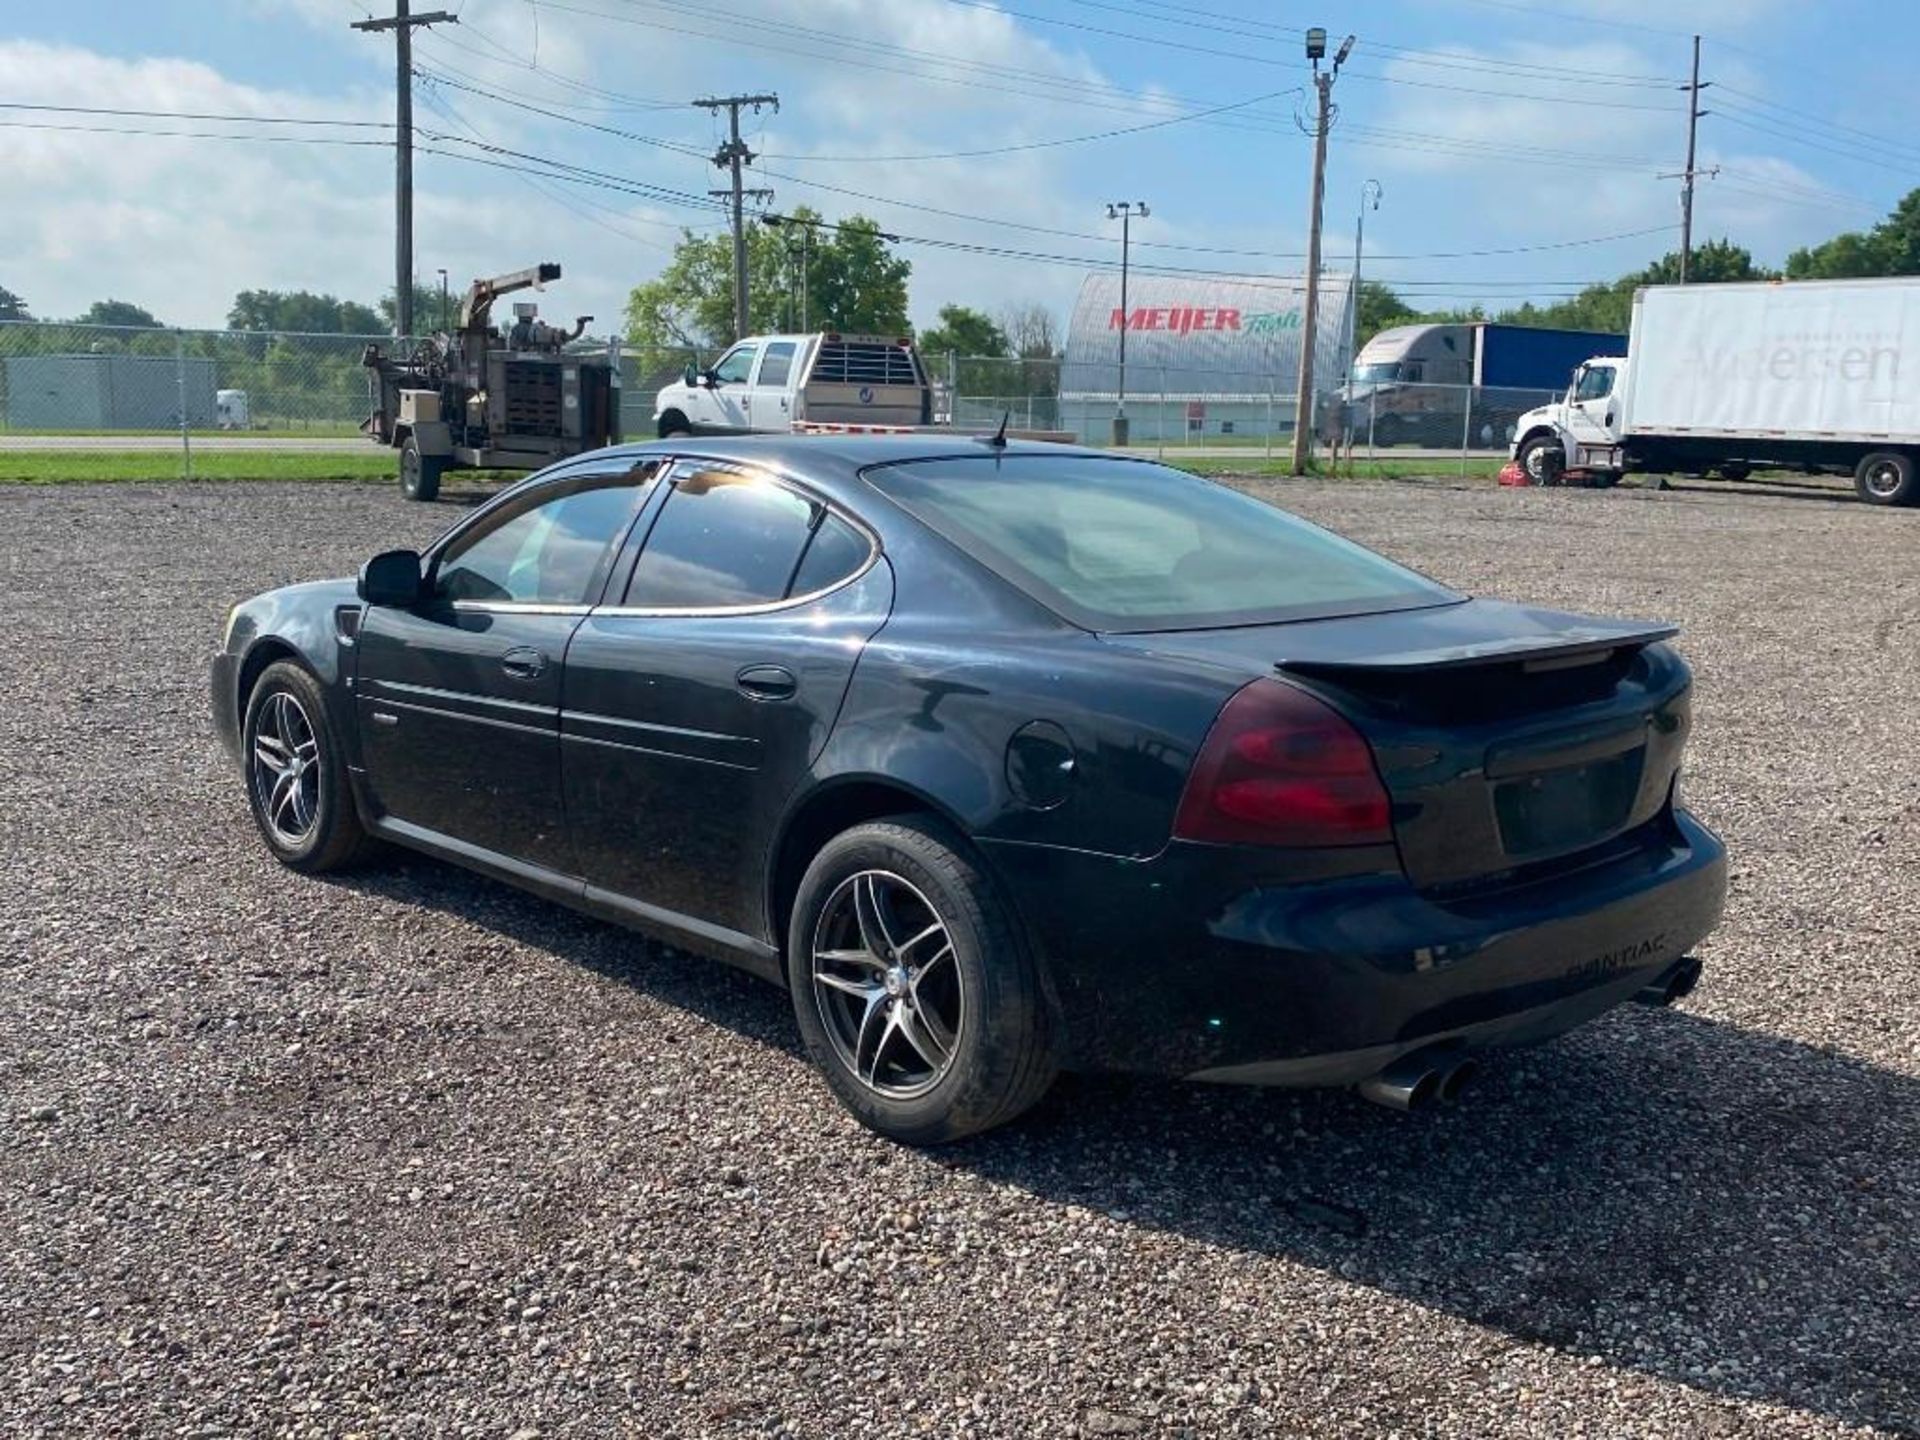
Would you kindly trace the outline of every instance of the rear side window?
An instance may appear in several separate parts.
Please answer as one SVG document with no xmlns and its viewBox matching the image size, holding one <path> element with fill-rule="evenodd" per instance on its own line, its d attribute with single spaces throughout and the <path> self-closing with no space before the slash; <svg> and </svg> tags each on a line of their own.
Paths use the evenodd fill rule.
<svg viewBox="0 0 1920 1440">
<path fill-rule="evenodd" d="M 1362 547 L 1238 491 L 1160 465 L 1091 455 L 1017 455 L 912 462 L 868 469 L 865 479 L 943 536 L 1063 617 L 1090 630 L 1143 631 L 1255 623 L 1411 608 L 1457 601 L 1456 594 Z"/>
<path fill-rule="evenodd" d="M 697 469 L 679 474 L 647 538 L 628 588 L 625 605 L 644 608 L 710 608 L 764 603 L 784 599 L 811 539 L 821 508 L 796 493 L 753 472 Z"/>
<path fill-rule="evenodd" d="M 868 541 L 857 529 L 829 513 L 821 520 L 805 552 L 789 590 L 792 596 L 804 596 L 826 589 L 851 576 L 865 564 L 871 551 Z"/>
<path fill-rule="evenodd" d="M 785 385 L 789 380 L 795 348 L 791 342 L 780 342 L 767 345 L 762 361 L 757 383 L 764 386 Z"/>
</svg>

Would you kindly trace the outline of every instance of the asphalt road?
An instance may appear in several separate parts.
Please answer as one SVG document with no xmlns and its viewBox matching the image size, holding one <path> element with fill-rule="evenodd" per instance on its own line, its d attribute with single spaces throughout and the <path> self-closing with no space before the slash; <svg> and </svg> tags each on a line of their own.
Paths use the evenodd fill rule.
<svg viewBox="0 0 1920 1440">
<path fill-rule="evenodd" d="M 1682 622 L 1699 685 L 1686 797 L 1732 846 L 1732 899 L 1697 995 L 1678 1011 L 1627 1010 L 1533 1052 L 1498 1058 L 1457 1109 L 1395 1116 L 1350 1097 L 1070 1078 L 1015 1128 L 935 1154 L 900 1150 L 859 1130 L 799 1057 L 786 997 L 756 982 L 421 858 L 316 882 L 270 863 L 206 721 L 204 659 L 231 599 L 266 586 L 345 572 L 380 547 L 423 541 L 457 514 L 360 485 L 0 487 L 8 615 L 0 652 L 0 1430 L 9 1436 L 228 1435 L 779 1437 L 1623 1437 L 1920 1435 L 1920 621 L 1909 583 L 1920 518 L 1815 495 L 1498 490 L 1335 482 L 1263 490 L 1466 589 Z"/>
</svg>

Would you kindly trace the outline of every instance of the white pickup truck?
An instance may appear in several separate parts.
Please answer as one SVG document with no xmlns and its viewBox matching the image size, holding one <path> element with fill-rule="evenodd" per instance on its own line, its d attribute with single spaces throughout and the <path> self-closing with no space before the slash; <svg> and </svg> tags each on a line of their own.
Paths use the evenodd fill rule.
<svg viewBox="0 0 1920 1440">
<path fill-rule="evenodd" d="M 658 436 L 788 432 L 814 424 L 844 427 L 914 427 L 933 423 L 933 390 L 910 340 L 822 332 L 751 337 L 740 340 L 705 370 L 689 364 L 679 384 L 664 386 L 657 395 L 654 419 Z"/>
</svg>

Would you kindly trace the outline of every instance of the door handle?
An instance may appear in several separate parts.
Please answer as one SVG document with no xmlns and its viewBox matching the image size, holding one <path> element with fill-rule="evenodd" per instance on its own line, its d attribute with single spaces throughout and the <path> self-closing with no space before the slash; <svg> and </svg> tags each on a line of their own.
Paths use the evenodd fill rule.
<svg viewBox="0 0 1920 1440">
<path fill-rule="evenodd" d="M 777 665 L 757 665 L 743 668 L 735 678 L 739 689 L 751 699 L 766 701 L 791 699 L 797 692 L 797 680 L 791 672 Z"/>
<path fill-rule="evenodd" d="M 541 676 L 547 665 L 547 656 L 537 648 L 523 646 L 510 649 L 502 656 L 501 665 L 506 674 L 518 679 L 531 680 Z"/>
</svg>

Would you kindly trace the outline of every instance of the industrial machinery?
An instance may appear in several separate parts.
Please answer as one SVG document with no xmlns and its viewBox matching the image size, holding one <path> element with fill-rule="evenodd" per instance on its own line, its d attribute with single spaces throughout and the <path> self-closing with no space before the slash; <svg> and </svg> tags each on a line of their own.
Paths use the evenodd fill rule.
<svg viewBox="0 0 1920 1440">
<path fill-rule="evenodd" d="M 519 272 L 473 282 L 461 305 L 455 330 L 419 340 L 403 359 L 375 344 L 363 353 L 374 410 L 360 428 L 378 443 L 399 450 L 402 489 L 410 499 L 433 501 L 447 468 L 530 470 L 620 441 L 619 354 L 614 340 L 603 354 L 579 354 L 570 349 L 593 317 L 581 317 L 570 331 L 545 325 L 531 302 L 514 304 L 515 321 L 505 335 L 490 322 L 493 303 L 502 296 L 561 278 L 560 264 L 547 261 Z"/>
</svg>

